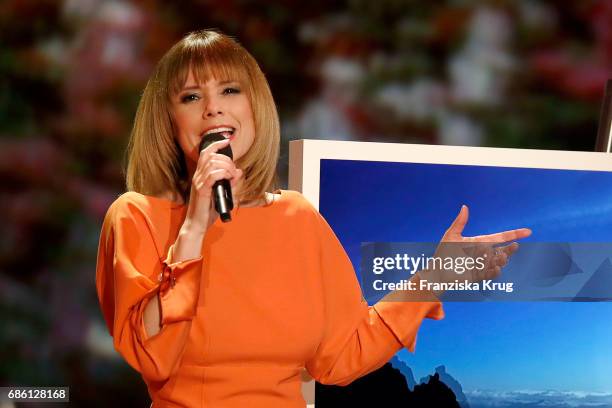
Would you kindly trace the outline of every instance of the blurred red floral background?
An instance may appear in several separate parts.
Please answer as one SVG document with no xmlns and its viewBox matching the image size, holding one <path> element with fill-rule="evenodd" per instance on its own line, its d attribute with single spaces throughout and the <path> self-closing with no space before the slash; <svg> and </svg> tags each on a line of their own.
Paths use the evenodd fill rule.
<svg viewBox="0 0 612 408">
<path fill-rule="evenodd" d="M 612 1 L 555 2 L 534 0 L 454 2 L 341 1 L 277 2 L 236 1 L 80 0 L 5 0 L 0 5 L 0 157 L 2 225 L 0 247 L 0 315 L 4 323 L 0 338 L 0 380 L 3 385 L 70 385 L 73 406 L 141 405 L 148 397 L 139 377 L 114 352 L 97 305 L 94 280 L 97 243 L 102 219 L 110 203 L 125 190 L 122 172 L 125 148 L 140 93 L 158 58 L 186 32 L 214 27 L 237 38 L 258 60 L 272 87 L 282 122 L 282 152 L 278 171 L 286 188 L 288 141 L 301 138 L 476 145 L 525 148 L 593 150 L 605 80 L 612 77 Z"/>
</svg>

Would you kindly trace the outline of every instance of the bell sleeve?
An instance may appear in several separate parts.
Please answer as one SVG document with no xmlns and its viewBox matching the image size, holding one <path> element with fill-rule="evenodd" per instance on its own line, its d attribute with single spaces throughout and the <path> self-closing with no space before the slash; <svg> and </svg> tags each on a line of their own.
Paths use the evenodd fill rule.
<svg viewBox="0 0 612 408">
<path fill-rule="evenodd" d="M 96 283 L 99 302 L 115 347 L 122 357 L 148 381 L 166 381 L 177 367 L 183 353 L 192 320 L 196 313 L 202 264 L 202 257 L 172 263 L 172 245 L 164 259 L 160 259 L 152 233 L 141 210 L 133 203 L 115 202 L 108 211 L 103 224 L 99 243 L 96 274 Z M 159 293 L 161 330 L 149 338 L 145 330 L 143 316 L 145 307 L 150 299 Z"/>
<path fill-rule="evenodd" d="M 356 379 L 382 366 L 398 351 L 404 347 L 414 352 L 417 333 L 423 318 L 442 319 L 444 313 L 440 302 L 411 302 L 381 301 L 370 307 L 364 299 L 351 262 L 338 239 L 323 217 L 316 210 L 316 228 L 320 245 L 320 270 L 323 290 L 324 306 L 324 332 L 316 353 L 306 364 L 306 369 L 318 381 L 324 384 L 347 385 Z"/>
</svg>

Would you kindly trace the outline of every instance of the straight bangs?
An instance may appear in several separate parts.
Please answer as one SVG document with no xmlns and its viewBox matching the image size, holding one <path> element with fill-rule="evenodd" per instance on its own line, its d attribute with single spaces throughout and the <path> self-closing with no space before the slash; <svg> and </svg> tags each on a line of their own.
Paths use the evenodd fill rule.
<svg viewBox="0 0 612 408">
<path fill-rule="evenodd" d="M 198 85 L 203 84 L 212 79 L 218 81 L 237 81 L 250 99 L 253 91 L 249 74 L 246 68 L 242 52 L 232 44 L 222 40 L 212 43 L 200 40 L 196 40 L 186 44 L 175 57 L 175 63 L 171 64 L 168 74 L 167 100 L 169 100 L 183 89 L 190 71 L 192 72 Z"/>
</svg>

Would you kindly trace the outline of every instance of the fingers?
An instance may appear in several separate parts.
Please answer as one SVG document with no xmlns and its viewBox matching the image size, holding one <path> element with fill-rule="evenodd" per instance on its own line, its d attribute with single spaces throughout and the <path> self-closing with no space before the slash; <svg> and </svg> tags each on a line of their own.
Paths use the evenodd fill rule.
<svg viewBox="0 0 612 408">
<path fill-rule="evenodd" d="M 200 157 L 202 157 L 202 155 L 206 156 L 216 152 L 221 149 L 229 145 L 229 139 L 226 139 L 218 141 L 212 143 L 200 152 Z"/>
<path fill-rule="evenodd" d="M 218 169 L 212 171 L 208 173 L 204 179 L 204 185 L 210 189 L 212 188 L 215 183 L 216 182 L 220 180 L 226 179 L 230 179 L 232 177 L 231 176 L 230 172 L 225 169 Z"/>
<path fill-rule="evenodd" d="M 515 242 L 506 245 L 495 247 L 489 246 L 481 248 L 480 250 L 485 252 L 479 256 L 485 256 L 487 260 L 485 264 L 484 268 L 474 270 L 472 276 L 475 281 L 481 281 L 485 279 L 494 279 L 500 276 L 503 269 L 508 263 L 510 258 L 519 248 L 519 244 Z"/>
<path fill-rule="evenodd" d="M 515 242 L 512 243 L 499 248 L 500 250 L 501 265 L 499 265 L 503 267 L 506 266 L 510 258 L 514 253 L 518 251 L 519 247 L 519 244 Z"/>
<path fill-rule="evenodd" d="M 509 257 L 509 255 L 503 250 L 497 250 L 495 256 L 493 260 L 493 265 L 497 267 L 503 267 L 507 264 Z"/>
<path fill-rule="evenodd" d="M 214 155 L 204 166 L 203 170 L 205 174 L 209 173 L 215 170 L 223 169 L 227 171 L 231 176 L 227 179 L 233 178 L 238 176 L 238 170 L 234 163 L 230 160 L 228 161 L 222 160 L 218 160 L 217 157 L 223 155 Z"/>
<path fill-rule="evenodd" d="M 210 196 L 212 187 L 218 180 L 228 179 L 233 187 L 243 176 L 243 171 L 237 168 L 232 159 L 225 155 L 216 152 L 229 144 L 229 139 L 224 140 L 211 143 L 208 147 L 202 150 L 198 159 L 197 167 L 192 179 L 192 183 L 202 196 Z"/>
<path fill-rule="evenodd" d="M 513 241 L 525 238 L 531 235 L 532 231 L 527 228 L 522 228 L 520 229 L 510 230 L 492 234 L 486 235 L 482 235 L 471 237 L 467 237 L 470 242 L 489 243 L 501 243 L 506 242 Z"/>
<path fill-rule="evenodd" d="M 456 234 L 460 236 L 464 229 L 469 217 L 469 210 L 466 205 L 462 205 L 459 213 L 451 225 L 447 230 L 445 236 L 448 235 L 454 236 Z"/>
<path fill-rule="evenodd" d="M 223 154 L 218 154 L 217 151 L 225 147 L 229 144 L 229 139 L 224 139 L 224 140 L 211 143 L 209 146 L 201 151 L 198 160 L 196 172 L 203 172 L 204 178 L 213 171 L 220 169 L 224 169 L 228 171 L 230 175 L 228 179 L 240 176 L 232 159 Z"/>
<path fill-rule="evenodd" d="M 519 248 L 519 244 L 516 242 L 511 242 L 513 243 L 499 247 L 500 251 L 501 250 L 509 257 L 516 252 Z"/>
<path fill-rule="evenodd" d="M 513 243 L 495 248 L 494 247 L 495 253 L 491 260 L 491 264 L 486 274 L 488 278 L 496 278 L 501 274 L 501 270 L 508 264 L 510 257 L 519 249 L 519 244 L 513 241 Z"/>
<path fill-rule="evenodd" d="M 203 183 L 208 187 L 212 188 L 215 182 L 221 180 L 226 179 L 230 181 L 232 187 L 236 185 L 240 180 L 243 176 L 244 172 L 240 169 L 238 169 L 234 166 L 229 167 L 225 164 L 213 163 L 212 161 L 203 172 Z"/>
<path fill-rule="evenodd" d="M 233 164 L 234 163 L 232 159 L 227 156 L 223 154 L 216 153 L 212 152 L 208 157 L 209 161 L 213 160 L 229 164 Z"/>
<path fill-rule="evenodd" d="M 224 156 L 231 160 L 227 156 L 216 153 L 221 149 L 229 145 L 229 139 L 224 139 L 224 140 L 211 143 L 211 144 L 201 151 L 200 150 L 198 161 L 198 166 L 210 159 L 211 156 L 214 155 Z"/>
</svg>

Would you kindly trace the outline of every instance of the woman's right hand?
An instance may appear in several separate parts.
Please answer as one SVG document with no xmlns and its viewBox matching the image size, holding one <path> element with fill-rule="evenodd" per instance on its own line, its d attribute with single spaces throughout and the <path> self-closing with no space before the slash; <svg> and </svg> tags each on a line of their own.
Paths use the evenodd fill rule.
<svg viewBox="0 0 612 408">
<path fill-rule="evenodd" d="M 237 168 L 232 160 L 227 156 L 216 152 L 229 144 L 229 138 L 225 140 L 214 142 L 201 151 L 199 157 L 196 169 L 192 178 L 190 197 L 186 219 L 189 223 L 191 228 L 201 230 L 201 232 L 205 232 L 214 219 L 214 208 L 212 198 L 212 188 L 215 182 L 224 179 L 229 179 L 233 188 L 243 175 L 243 171 Z"/>
</svg>

